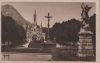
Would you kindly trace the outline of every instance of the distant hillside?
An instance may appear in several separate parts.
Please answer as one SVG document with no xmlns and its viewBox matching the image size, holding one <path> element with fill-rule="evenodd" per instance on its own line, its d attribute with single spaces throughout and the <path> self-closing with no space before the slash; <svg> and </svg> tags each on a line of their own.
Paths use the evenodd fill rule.
<svg viewBox="0 0 100 63">
<path fill-rule="evenodd" d="M 2 26 L 1 30 L 2 28 L 2 43 L 7 42 L 11 41 L 9 42 L 11 42 L 13 46 L 21 44 L 25 42 L 24 40 L 26 37 L 26 28 L 27 24 L 31 26 L 32 24 L 23 18 L 20 14 L 13 6 L 9 5 L 2 5 L 1 11 L 2 17 L 1 22 Z"/>
<path fill-rule="evenodd" d="M 7 4 L 8 5 L 2 5 L 1 10 L 2 15 L 6 16 L 10 16 L 11 17 L 15 20 L 17 24 L 21 25 L 25 28 L 26 28 L 26 24 L 31 24 L 31 23 L 24 19 L 16 9 L 12 6 Z"/>
</svg>

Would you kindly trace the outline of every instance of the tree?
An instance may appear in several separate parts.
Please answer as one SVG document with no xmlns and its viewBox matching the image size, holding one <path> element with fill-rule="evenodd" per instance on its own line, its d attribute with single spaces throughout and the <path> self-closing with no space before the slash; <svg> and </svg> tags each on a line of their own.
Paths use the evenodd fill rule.
<svg viewBox="0 0 100 63">
<path fill-rule="evenodd" d="M 96 45 L 96 14 L 95 14 L 91 16 L 89 20 L 90 29 L 93 33 L 92 40 L 94 51 L 95 53 L 96 49 L 95 51 Z"/>
<path fill-rule="evenodd" d="M 2 15 L 2 21 L 1 19 L 2 23 L 1 21 L 2 27 L 2 43 L 8 42 L 12 42 L 10 43 L 14 46 L 21 44 L 25 38 L 25 32 L 24 28 L 20 25 L 17 24 L 15 20 L 8 16 L 6 16 Z"/>
<path fill-rule="evenodd" d="M 78 41 L 78 32 L 80 31 L 81 23 L 80 21 L 75 19 L 72 19 L 65 22 L 61 23 L 55 23 L 51 30 L 51 32 L 50 37 L 54 37 L 52 38 L 56 37 L 56 40 L 58 43 L 65 44 L 68 42 L 73 42 L 74 43 Z"/>
<path fill-rule="evenodd" d="M 81 22 L 75 19 L 72 19 L 68 21 L 68 27 L 69 25 L 68 29 L 68 33 L 69 37 L 68 36 L 68 41 L 73 42 L 78 42 L 78 38 L 79 40 L 78 35 L 78 34 L 80 30 L 81 24 Z"/>
</svg>

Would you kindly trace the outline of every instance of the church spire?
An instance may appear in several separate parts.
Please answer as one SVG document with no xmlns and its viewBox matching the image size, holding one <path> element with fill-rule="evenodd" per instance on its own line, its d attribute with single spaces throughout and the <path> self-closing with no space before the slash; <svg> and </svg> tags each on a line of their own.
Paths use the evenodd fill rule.
<svg viewBox="0 0 100 63">
<path fill-rule="evenodd" d="M 40 27 L 40 32 L 42 32 L 42 22 L 41 20 Z"/>
<path fill-rule="evenodd" d="M 42 29 L 42 21 L 40 26 L 41 26 Z"/>
<path fill-rule="evenodd" d="M 34 24 L 37 25 L 36 17 L 37 18 L 36 10 L 35 8 L 34 14 L 33 18 L 34 16 Z"/>
</svg>

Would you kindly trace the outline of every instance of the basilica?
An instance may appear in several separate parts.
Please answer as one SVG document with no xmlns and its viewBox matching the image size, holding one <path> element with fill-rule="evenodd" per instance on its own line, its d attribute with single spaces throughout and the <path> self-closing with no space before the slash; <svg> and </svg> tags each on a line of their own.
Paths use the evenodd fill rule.
<svg viewBox="0 0 100 63">
<path fill-rule="evenodd" d="M 26 24 L 26 44 L 22 45 L 25 47 L 29 47 L 27 46 L 31 43 L 29 42 L 39 42 L 37 41 L 43 42 L 45 39 L 45 33 L 42 32 L 42 21 L 40 25 L 41 26 L 37 25 L 37 22 L 36 17 L 37 19 L 36 9 L 33 16 L 34 20 L 31 25 Z"/>
</svg>

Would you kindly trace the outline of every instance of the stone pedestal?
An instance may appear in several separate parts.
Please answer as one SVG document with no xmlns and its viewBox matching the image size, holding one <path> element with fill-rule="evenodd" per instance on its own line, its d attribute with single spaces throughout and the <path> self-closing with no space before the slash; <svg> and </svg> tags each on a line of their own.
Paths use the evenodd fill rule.
<svg viewBox="0 0 100 63">
<path fill-rule="evenodd" d="M 78 48 L 78 55 L 79 57 L 83 57 L 94 56 L 93 50 L 92 37 L 93 33 L 90 31 L 84 30 L 86 29 L 81 29 L 79 33 L 79 37 Z"/>
</svg>

